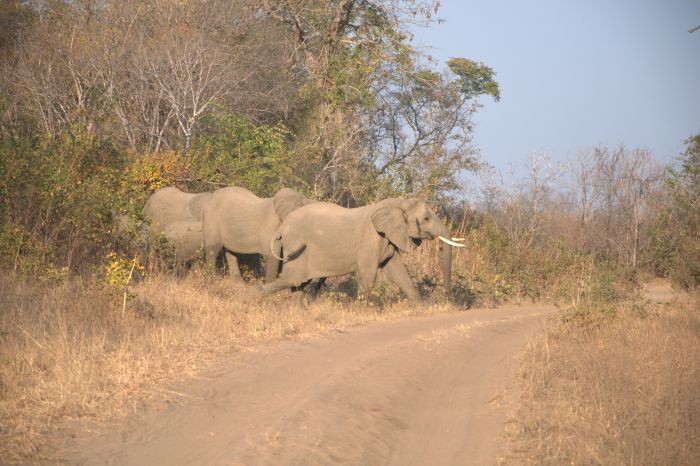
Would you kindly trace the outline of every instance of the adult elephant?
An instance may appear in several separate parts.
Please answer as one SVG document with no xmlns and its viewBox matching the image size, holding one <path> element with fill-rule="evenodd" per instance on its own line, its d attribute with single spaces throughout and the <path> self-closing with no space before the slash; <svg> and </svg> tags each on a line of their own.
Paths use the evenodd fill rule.
<svg viewBox="0 0 700 466">
<path fill-rule="evenodd" d="M 206 209 L 204 209 L 202 227 L 203 242 L 207 263 L 213 266 L 222 249 L 226 252 L 230 276 L 236 280 L 242 280 L 235 253 L 246 254 L 262 254 L 265 264 L 266 282 L 271 282 L 277 275 L 280 263 L 270 252 L 270 243 L 276 230 L 284 219 L 294 210 L 307 204 L 315 202 L 288 188 L 283 188 L 271 198 L 260 198 L 245 188 L 237 187 L 227 187 L 215 191 L 208 200 Z"/>
<path fill-rule="evenodd" d="M 186 262 L 194 258 L 203 245 L 202 226 L 203 213 L 213 195 L 211 192 L 195 194 L 184 192 L 175 187 L 165 187 L 156 191 L 149 197 L 143 210 L 144 215 L 150 222 L 150 237 L 154 234 L 163 234 L 174 247 L 175 259 L 179 262 Z"/>
<path fill-rule="evenodd" d="M 378 269 L 383 269 L 388 280 L 399 286 L 409 299 L 417 301 L 420 297 L 406 269 L 400 254 L 408 251 L 411 241 L 419 244 L 421 240 L 438 238 L 444 242 L 441 253 L 441 265 L 445 288 L 448 293 L 451 286 L 452 246 L 465 247 L 450 239 L 450 232 L 423 200 L 392 198 L 364 207 L 349 209 L 328 203 L 317 203 L 303 207 L 291 213 L 275 233 L 270 246 L 275 256 L 284 261 L 283 269 L 278 279 L 261 287 L 263 295 L 291 287 L 302 286 L 314 279 L 356 273 L 361 293 L 369 293 L 374 285 Z"/>
</svg>

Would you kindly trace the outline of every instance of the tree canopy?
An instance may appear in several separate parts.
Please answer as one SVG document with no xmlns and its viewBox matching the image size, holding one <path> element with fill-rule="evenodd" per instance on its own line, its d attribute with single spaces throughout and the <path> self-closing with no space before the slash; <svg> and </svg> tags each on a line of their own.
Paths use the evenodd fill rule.
<svg viewBox="0 0 700 466">
<path fill-rule="evenodd" d="M 472 118 L 480 95 L 500 98 L 494 71 L 485 65 L 462 58 L 452 58 L 445 69 L 437 69 L 411 42 L 410 27 L 433 22 L 439 2 L 418 0 L 152 0 L 25 0 L 2 2 L 0 9 L 0 166 L 5 176 L 0 183 L 0 210 L 4 217 L 0 243 L 4 252 L 31 250 L 34 257 L 63 257 L 69 265 L 107 246 L 113 213 L 126 212 L 137 217 L 148 195 L 160 186 L 175 184 L 188 191 L 209 190 L 222 185 L 241 185 L 265 197 L 288 185 L 316 198 L 353 206 L 398 194 L 434 199 L 445 197 L 458 188 L 460 172 L 477 168 L 479 161 L 472 140 Z"/>
</svg>

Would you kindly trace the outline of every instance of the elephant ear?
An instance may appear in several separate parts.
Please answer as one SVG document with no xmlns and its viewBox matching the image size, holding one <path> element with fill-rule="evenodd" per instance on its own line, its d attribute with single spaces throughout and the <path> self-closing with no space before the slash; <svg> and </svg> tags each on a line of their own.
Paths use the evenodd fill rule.
<svg viewBox="0 0 700 466">
<path fill-rule="evenodd" d="M 289 188 L 282 188 L 273 198 L 273 203 L 276 213 L 282 222 L 290 213 L 298 208 L 313 201 L 311 201 L 295 191 Z"/>
<path fill-rule="evenodd" d="M 393 208 L 386 207 L 380 209 L 373 213 L 371 217 L 372 222 L 377 232 L 381 234 L 401 251 L 406 252 L 409 250 L 410 239 L 408 233 L 408 222 L 405 212 L 400 208 L 393 207 Z"/>
</svg>

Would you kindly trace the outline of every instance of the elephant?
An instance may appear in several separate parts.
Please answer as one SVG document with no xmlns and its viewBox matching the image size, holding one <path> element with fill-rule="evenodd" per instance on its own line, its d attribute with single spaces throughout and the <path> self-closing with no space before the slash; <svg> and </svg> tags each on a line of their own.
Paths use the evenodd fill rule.
<svg viewBox="0 0 700 466">
<path fill-rule="evenodd" d="M 367 206 L 349 209 L 334 204 L 321 202 L 302 207 L 289 214 L 274 234 L 270 245 L 273 255 L 285 263 L 277 280 L 265 284 L 260 291 L 263 296 L 290 287 L 303 287 L 312 280 L 343 275 L 355 272 L 359 283 L 359 291 L 363 294 L 369 293 L 375 282 L 378 269 L 382 269 L 389 281 L 395 283 L 410 300 L 420 300 L 420 295 L 412 282 L 401 256 L 409 250 L 411 241 L 418 245 L 424 239 L 428 240 L 438 238 L 448 245 L 442 245 L 441 264 L 445 290 L 449 293 L 451 285 L 452 248 L 446 246 L 464 247 L 459 238 L 450 239 L 450 232 L 423 200 L 416 199 L 390 198 Z"/>
<path fill-rule="evenodd" d="M 144 216 L 150 220 L 149 236 L 156 234 L 163 234 L 174 247 L 176 262 L 186 262 L 194 258 L 203 245 L 202 226 L 203 213 L 214 193 L 209 192 L 194 194 L 183 192 L 175 187 L 165 187 L 154 192 L 147 201 L 143 210 Z"/>
<path fill-rule="evenodd" d="M 213 266 L 221 250 L 225 250 L 231 276 L 235 281 L 242 280 L 236 256 L 232 253 L 247 254 L 262 254 L 265 264 L 265 276 L 268 283 L 276 278 L 281 263 L 271 253 L 269 246 L 274 233 L 284 219 L 296 209 L 314 202 L 289 188 L 283 188 L 271 198 L 260 198 L 245 188 L 237 187 L 226 187 L 215 191 L 207 201 L 207 205 L 203 212 L 202 223 L 203 246 L 208 264 Z"/>
</svg>

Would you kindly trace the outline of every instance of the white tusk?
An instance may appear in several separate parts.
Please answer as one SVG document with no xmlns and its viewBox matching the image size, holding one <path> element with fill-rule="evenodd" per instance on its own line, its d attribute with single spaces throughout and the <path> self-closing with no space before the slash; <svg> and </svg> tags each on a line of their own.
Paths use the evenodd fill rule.
<svg viewBox="0 0 700 466">
<path fill-rule="evenodd" d="M 439 239 L 445 243 L 454 247 L 465 247 L 465 245 L 450 240 L 442 236 L 438 236 Z"/>
<path fill-rule="evenodd" d="M 452 241 L 459 242 L 463 242 L 467 239 L 463 238 L 457 238 L 453 237 L 452 240 Z"/>
</svg>

